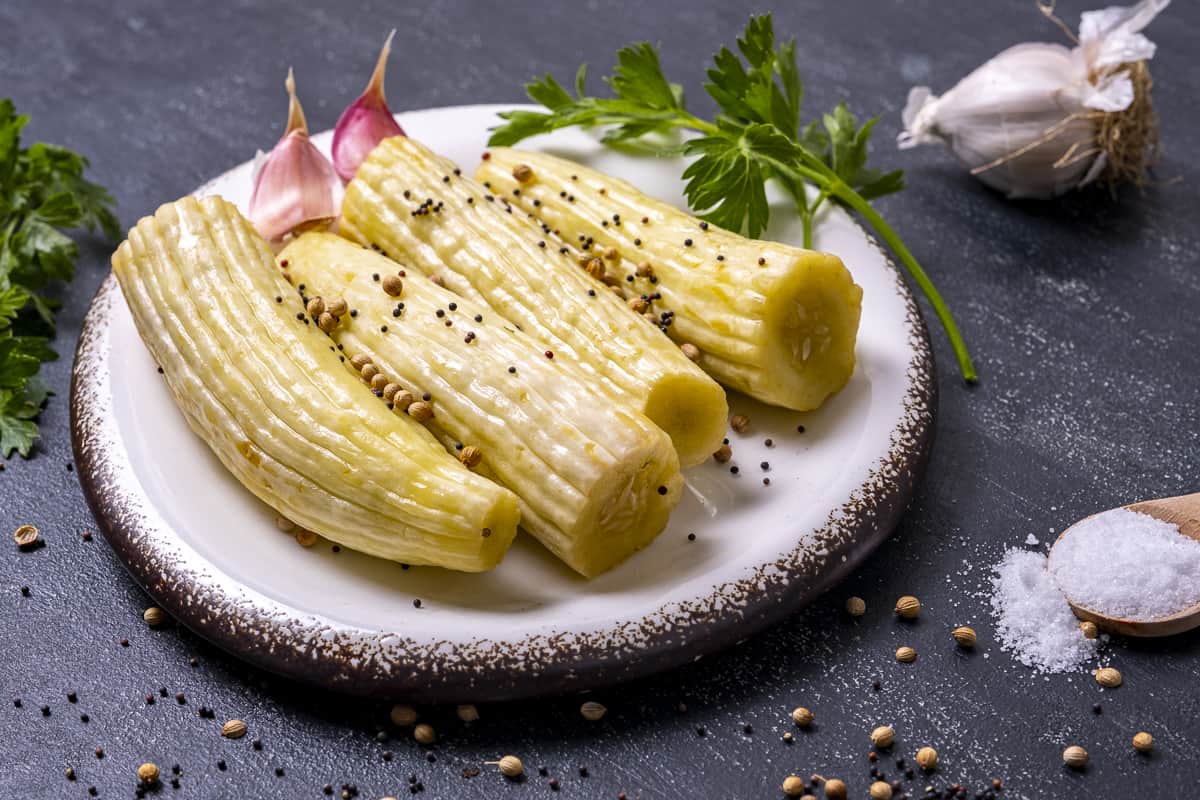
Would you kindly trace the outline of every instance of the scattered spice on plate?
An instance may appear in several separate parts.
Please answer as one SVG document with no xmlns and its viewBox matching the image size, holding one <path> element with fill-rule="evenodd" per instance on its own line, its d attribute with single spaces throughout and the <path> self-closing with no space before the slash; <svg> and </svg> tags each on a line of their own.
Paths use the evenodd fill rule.
<svg viewBox="0 0 1200 800">
<path fill-rule="evenodd" d="M 1073 769 L 1083 769 L 1087 764 L 1089 760 L 1089 754 L 1082 746 L 1072 745 L 1063 750 L 1062 757 L 1064 764 Z"/>
<path fill-rule="evenodd" d="M 865 614 L 866 608 L 866 604 L 863 598 L 856 596 L 851 596 L 846 600 L 845 607 L 846 612 L 852 617 L 857 618 L 861 617 Z"/>
<path fill-rule="evenodd" d="M 919 599 L 914 596 L 907 595 L 899 598 L 896 603 L 894 609 L 895 614 L 904 619 L 915 619 L 920 615 L 921 605 Z"/>
<path fill-rule="evenodd" d="M 597 721 L 603 718 L 607 711 L 606 706 L 594 701 L 586 701 L 580 707 L 580 713 L 587 721 Z"/>
<path fill-rule="evenodd" d="M 1153 747 L 1153 738 L 1150 733 L 1142 731 L 1135 734 L 1132 740 L 1133 747 L 1140 753 L 1147 753 L 1151 751 Z"/>
</svg>

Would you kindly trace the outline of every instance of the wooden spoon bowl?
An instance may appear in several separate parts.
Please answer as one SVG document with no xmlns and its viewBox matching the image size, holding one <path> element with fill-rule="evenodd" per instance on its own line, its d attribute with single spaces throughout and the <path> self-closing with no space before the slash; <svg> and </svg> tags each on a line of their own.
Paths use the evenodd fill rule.
<svg viewBox="0 0 1200 800">
<path fill-rule="evenodd" d="M 1068 601 L 1074 613 L 1079 619 L 1093 622 L 1102 630 L 1108 633 L 1137 637 L 1157 637 L 1168 636 L 1184 632 L 1200 626 L 1200 603 L 1167 616 L 1149 620 L 1133 620 L 1110 617 L 1078 604 L 1068 596 Z M 1149 500 L 1124 506 L 1128 510 L 1145 514 L 1178 526 L 1180 533 L 1200 542 L 1200 493 L 1181 496 Z M 1055 545 L 1071 530 L 1072 526 L 1062 532 L 1056 540 Z"/>
</svg>

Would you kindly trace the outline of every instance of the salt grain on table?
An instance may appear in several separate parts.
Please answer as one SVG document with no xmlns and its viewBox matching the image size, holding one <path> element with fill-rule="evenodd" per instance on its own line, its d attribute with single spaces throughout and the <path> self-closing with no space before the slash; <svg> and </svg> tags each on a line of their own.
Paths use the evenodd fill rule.
<svg viewBox="0 0 1200 800">
<path fill-rule="evenodd" d="M 1085 639 L 1067 601 L 1048 570 L 1046 555 L 1011 547 L 996 568 L 990 602 L 997 620 L 996 635 L 1002 649 L 1012 653 L 1020 662 L 1040 672 L 1055 673 L 1076 671 L 1096 653 L 1096 640 Z"/>
<path fill-rule="evenodd" d="M 1178 526 L 1138 512 L 1117 508 L 1083 520 L 1068 530 L 1053 547 L 1049 569 L 1062 592 L 1078 605 L 1108 617 L 1139 621 L 1147 621 L 1166 617 L 1200 603 L 1200 542 L 1180 533 Z"/>
</svg>

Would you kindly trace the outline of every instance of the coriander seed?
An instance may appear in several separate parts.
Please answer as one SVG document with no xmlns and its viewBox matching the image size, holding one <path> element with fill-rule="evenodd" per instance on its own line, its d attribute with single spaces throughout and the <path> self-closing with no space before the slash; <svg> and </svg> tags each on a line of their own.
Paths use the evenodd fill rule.
<svg viewBox="0 0 1200 800">
<path fill-rule="evenodd" d="M 580 712 L 584 719 L 594 722 L 603 718 L 607 711 L 606 706 L 594 701 L 587 701 L 581 705 Z"/>
<path fill-rule="evenodd" d="M 14 531 L 13 536 L 15 542 L 19 548 L 25 549 L 30 548 L 38 541 L 39 531 L 37 527 L 27 524 L 19 527 Z"/>
<path fill-rule="evenodd" d="M 870 733 L 870 740 L 875 747 L 881 749 L 887 749 L 893 745 L 895 734 L 894 729 L 890 726 L 878 726 Z"/>
<path fill-rule="evenodd" d="M 892 787 L 887 783 L 883 781 L 874 781 L 869 788 L 869 795 L 872 800 L 891 800 L 892 796 Z"/>
<path fill-rule="evenodd" d="M 483 456 L 482 450 L 478 447 L 474 446 L 466 446 L 460 451 L 459 456 L 460 462 L 470 469 L 474 469 L 482 462 Z"/>
<path fill-rule="evenodd" d="M 296 525 L 290 520 L 282 516 L 275 516 L 275 524 L 278 530 L 285 533 L 290 533 L 295 529 Z"/>
<path fill-rule="evenodd" d="M 718 450 L 713 453 L 714 460 L 719 463 L 727 463 L 732 457 L 732 450 L 731 446 L 727 444 L 723 444 Z"/>
<path fill-rule="evenodd" d="M 360 374 L 363 379 L 368 382 L 378 374 L 381 372 L 375 364 L 369 362 L 360 369 Z"/>
<path fill-rule="evenodd" d="M 338 319 L 328 312 L 323 312 L 317 319 L 317 326 L 325 333 L 331 333 L 338 324 Z"/>
<path fill-rule="evenodd" d="M 1066 748 L 1062 754 L 1062 758 L 1065 765 L 1073 769 L 1083 769 L 1087 765 L 1089 758 L 1089 753 L 1082 747 L 1077 745 L 1073 745 Z"/>
<path fill-rule="evenodd" d="M 507 778 L 514 779 L 518 778 L 523 775 L 524 771 L 523 763 L 518 757 L 511 755 L 506 755 L 497 762 L 488 762 L 489 764 L 493 763 L 497 765 L 502 775 Z"/>
<path fill-rule="evenodd" d="M 145 784 L 151 786 L 157 783 L 159 779 L 159 768 L 154 763 L 148 762 L 140 765 L 137 769 L 137 776 L 140 781 Z"/>
<path fill-rule="evenodd" d="M 360 353 L 351 357 L 350 362 L 351 366 L 357 371 L 361 371 L 366 366 L 371 363 L 371 359 L 367 355 Z"/>
<path fill-rule="evenodd" d="M 791 718 L 796 725 L 801 728 L 806 728 L 812 725 L 815 717 L 812 711 L 805 707 L 797 707 L 792 711 Z"/>
<path fill-rule="evenodd" d="M 462 704 L 457 706 L 456 713 L 459 720 L 465 722 L 473 722 L 478 720 L 480 716 L 476 706 L 472 704 Z"/>
<path fill-rule="evenodd" d="M 845 607 L 846 612 L 852 617 L 857 618 L 861 617 L 865 614 L 866 608 L 866 604 L 862 597 L 852 596 L 846 600 Z"/>
<path fill-rule="evenodd" d="M 750 421 L 746 415 L 740 414 L 736 414 L 731 419 L 731 427 L 735 432 L 742 433 L 748 429 Z"/>
<path fill-rule="evenodd" d="M 919 749 L 916 755 L 916 760 L 919 767 L 925 771 L 932 771 L 938 767 L 938 756 L 937 752 L 934 748 L 926 746 Z"/>
<path fill-rule="evenodd" d="M 419 723 L 414 728 L 413 735 L 415 740 L 422 745 L 432 745 L 436 740 L 436 734 L 432 726 L 426 723 Z"/>
<path fill-rule="evenodd" d="M 895 655 L 896 660 L 901 663 L 910 663 L 916 660 L 917 654 L 914 648 L 907 646 L 902 646 L 896 650 Z"/>
<path fill-rule="evenodd" d="M 310 298 L 306 306 L 306 310 L 309 315 L 314 318 L 319 318 L 322 314 L 326 312 L 326 307 L 323 299 L 319 296 Z"/>
<path fill-rule="evenodd" d="M 221 735 L 230 739 L 238 739 L 245 735 L 247 731 L 247 726 L 244 721 L 237 719 L 231 719 L 222 725 Z"/>
<path fill-rule="evenodd" d="M 787 797 L 797 797 L 803 794 L 805 790 L 805 781 L 796 775 L 789 775 L 784 780 L 782 784 L 782 790 Z"/>
<path fill-rule="evenodd" d="M 1105 667 L 1097 670 L 1093 673 L 1097 683 L 1103 687 L 1108 688 L 1115 688 L 1121 686 L 1123 681 L 1122 675 L 1117 669 L 1110 667 Z"/>
<path fill-rule="evenodd" d="M 1097 638 L 1099 631 L 1097 625 L 1091 621 L 1082 621 L 1079 626 L 1083 636 L 1087 639 L 1093 639 Z"/>
<path fill-rule="evenodd" d="M 344 299 L 338 298 L 326 304 L 325 311 L 331 314 L 335 317 L 341 317 L 348 311 L 348 304 Z"/>
<path fill-rule="evenodd" d="M 847 786 L 841 779 L 829 779 L 824 782 L 824 789 L 827 800 L 846 800 L 847 796 Z"/>
<path fill-rule="evenodd" d="M 316 544 L 318 538 L 317 534 L 309 530 L 301 528 L 295 532 L 294 537 L 297 543 L 306 548 L 310 548 Z"/>
<path fill-rule="evenodd" d="M 975 647 L 977 640 L 977 635 L 974 629 L 968 626 L 961 626 L 956 628 L 952 632 L 952 636 L 957 645 L 963 648 L 969 649 Z"/>
<path fill-rule="evenodd" d="M 412 706 L 405 704 L 395 704 L 390 711 L 390 718 L 392 723 L 400 727 L 406 727 L 414 724 L 418 718 L 417 712 Z"/>
<path fill-rule="evenodd" d="M 528 164 L 519 164 L 513 168 L 512 173 L 513 177 L 520 183 L 527 183 L 533 179 L 533 170 Z"/>
<path fill-rule="evenodd" d="M 1133 747 L 1140 753 L 1147 753 L 1151 751 L 1153 747 L 1153 738 L 1150 733 L 1142 731 L 1135 734 L 1132 740 Z"/>
<path fill-rule="evenodd" d="M 921 609 L 921 605 L 918 599 L 914 596 L 902 596 L 897 601 L 894 610 L 895 614 L 900 617 L 906 619 L 915 619 L 919 614 Z"/>
<path fill-rule="evenodd" d="M 391 401 L 395 410 L 401 412 L 405 412 L 409 410 L 414 403 L 415 399 L 413 394 L 406 390 L 400 390 L 394 394 Z"/>
<path fill-rule="evenodd" d="M 418 422 L 426 422 L 434 417 L 434 412 L 432 407 L 429 403 L 422 401 L 415 401 L 408 406 L 407 413 Z"/>
<path fill-rule="evenodd" d="M 143 619 L 150 627 L 156 627 L 162 624 L 166 619 L 166 614 L 160 607 L 154 606 L 149 606 L 143 613 Z"/>
<path fill-rule="evenodd" d="M 371 388 L 382 393 L 383 389 L 388 386 L 390 382 L 387 376 L 382 373 L 378 373 L 371 378 L 370 383 Z"/>
<path fill-rule="evenodd" d="M 695 362 L 699 360 L 701 352 L 696 345 L 689 343 L 684 343 L 680 345 L 681 352 L 691 361 Z"/>
</svg>

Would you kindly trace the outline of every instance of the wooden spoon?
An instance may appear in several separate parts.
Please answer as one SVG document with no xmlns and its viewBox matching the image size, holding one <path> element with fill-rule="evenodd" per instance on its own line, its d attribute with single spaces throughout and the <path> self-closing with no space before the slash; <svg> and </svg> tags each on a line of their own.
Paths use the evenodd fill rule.
<svg viewBox="0 0 1200 800">
<path fill-rule="evenodd" d="M 1139 621 L 1109 617 L 1082 606 L 1069 597 L 1068 601 L 1075 615 L 1082 620 L 1094 622 L 1098 628 L 1110 633 L 1138 637 L 1159 637 L 1177 634 L 1200 626 L 1200 603 L 1171 615 L 1147 621 Z M 1180 533 L 1200 542 L 1200 493 L 1145 501 L 1123 506 L 1128 510 L 1139 512 L 1178 526 Z M 1056 540 L 1055 545 L 1071 530 L 1071 526 L 1062 532 Z"/>
</svg>

